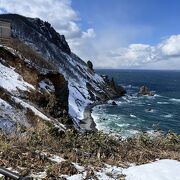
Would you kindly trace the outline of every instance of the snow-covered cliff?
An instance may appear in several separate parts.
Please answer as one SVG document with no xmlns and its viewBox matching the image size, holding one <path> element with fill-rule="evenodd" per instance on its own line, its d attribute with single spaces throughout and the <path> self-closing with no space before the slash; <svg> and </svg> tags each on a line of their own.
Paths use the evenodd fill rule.
<svg viewBox="0 0 180 180">
<path fill-rule="evenodd" d="M 64 36 L 57 33 L 53 27 L 47 22 L 45 22 L 37 18 L 36 19 L 24 17 L 19 15 L 13 14 L 4 14 L 0 15 L 0 19 L 7 21 L 11 23 L 11 28 L 12 38 L 10 46 L 17 51 L 24 57 L 28 59 L 29 63 L 33 64 L 35 60 L 32 55 L 32 52 L 36 52 L 41 60 L 41 69 L 43 68 L 44 71 L 56 71 L 63 75 L 68 83 L 69 94 L 68 107 L 69 114 L 72 118 L 77 127 L 79 123 L 84 117 L 83 115 L 84 109 L 87 105 L 96 101 L 105 100 L 121 95 L 122 92 L 118 91 L 111 87 L 104 81 L 102 77 L 96 74 L 92 69 L 87 66 L 88 65 L 71 51 L 66 41 Z M 31 57 L 29 51 L 24 49 L 22 44 L 26 45 L 31 51 Z M 48 69 L 46 64 L 48 63 Z"/>
<path fill-rule="evenodd" d="M 22 127 L 29 128 L 35 126 L 40 120 L 46 121 L 52 124 L 56 127 L 61 130 L 65 130 L 65 126 L 61 123 L 62 115 L 55 112 L 64 113 L 68 110 L 68 87 L 67 83 L 62 75 L 57 72 L 46 71 L 39 67 L 37 63 L 31 64 L 29 60 L 24 57 L 13 49 L 5 46 L 0 45 L 0 128 L 6 131 L 7 133 L 16 131 L 18 124 Z M 58 94 L 59 90 L 63 96 L 63 100 Z M 59 82 L 57 87 L 56 82 Z M 65 119 L 65 117 L 62 118 Z"/>
</svg>

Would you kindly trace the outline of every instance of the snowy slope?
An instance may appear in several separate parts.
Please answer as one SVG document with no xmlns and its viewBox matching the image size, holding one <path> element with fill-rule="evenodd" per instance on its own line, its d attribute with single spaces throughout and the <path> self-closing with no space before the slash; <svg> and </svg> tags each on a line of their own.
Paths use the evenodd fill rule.
<svg viewBox="0 0 180 180">
<path fill-rule="evenodd" d="M 55 92 L 54 86 L 50 80 L 41 80 L 38 85 L 33 85 L 24 80 L 24 77 L 18 73 L 17 68 L 21 73 L 20 69 L 21 68 L 23 74 L 27 73 L 26 77 L 30 73 L 34 71 L 34 67 L 30 67 L 27 63 L 25 67 L 21 67 L 26 59 L 23 58 L 23 56 L 13 50 L 13 49 L 1 46 L 0 69 L 0 128 L 9 133 L 15 131 L 15 127 L 19 124 L 27 128 L 32 127 L 33 122 L 32 124 L 31 120 L 37 119 L 37 121 L 42 120 L 53 122 L 53 124 L 59 128 L 59 129 L 64 130 L 65 126 L 56 119 L 50 116 L 43 108 L 38 106 L 38 101 L 37 102 L 30 97 L 35 95 L 33 93 L 37 94 L 42 97 L 46 97 L 45 93 L 52 94 L 52 96 Z M 18 65 L 18 61 L 22 61 L 19 69 Z M 31 117 L 27 114 L 32 111 Z M 15 67 L 10 66 L 11 62 Z M 6 58 L 7 59 L 3 59 L 2 56 Z M 34 118 L 33 115 L 37 117 L 38 118 Z M 11 59 L 16 58 L 13 60 Z M 45 74 L 42 75 L 45 76 Z"/>
<path fill-rule="evenodd" d="M 6 90 L 9 94 L 13 96 L 17 96 L 20 94 L 19 90 L 24 91 L 28 91 L 34 89 L 35 89 L 32 85 L 28 83 L 23 80 L 22 76 L 15 72 L 13 68 L 12 67 L 8 67 L 4 66 L 0 61 L 0 88 L 2 88 Z M 30 126 L 25 116 L 25 112 L 23 109 L 21 110 L 14 107 L 4 100 L 0 98 L 0 117 L 1 115 L 0 122 L 0 127 L 1 129 L 5 129 L 6 131 L 10 131 L 10 129 L 14 127 L 17 122 L 22 124 L 25 126 L 30 127 Z"/>
<path fill-rule="evenodd" d="M 19 89 L 23 91 L 28 91 L 30 89 L 35 89 L 32 85 L 24 81 L 22 76 L 15 72 L 14 70 L 15 69 L 11 67 L 7 67 L 0 63 L 0 87 L 1 87 L 7 90 L 8 91 L 16 93 L 18 92 L 18 88 Z"/>
</svg>

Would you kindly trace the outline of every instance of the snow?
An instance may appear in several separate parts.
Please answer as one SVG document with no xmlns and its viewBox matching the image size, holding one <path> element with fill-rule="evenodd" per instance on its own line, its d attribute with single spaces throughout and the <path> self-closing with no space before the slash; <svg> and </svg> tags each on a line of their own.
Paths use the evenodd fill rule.
<svg viewBox="0 0 180 180">
<path fill-rule="evenodd" d="M 76 119 L 81 120 L 84 118 L 84 115 L 83 115 L 85 107 L 91 102 L 88 98 L 89 95 L 87 89 L 86 89 L 82 87 L 79 86 L 81 85 L 73 85 L 75 84 L 70 82 L 68 85 L 69 91 L 69 101 L 68 99 L 69 105 L 69 114 L 70 114 L 72 118 Z"/>
<path fill-rule="evenodd" d="M 0 99 L 0 116 L 1 114 L 0 120 L 1 118 L 0 124 L 1 128 L 6 132 L 9 132 L 9 129 L 11 129 L 12 134 L 14 131 L 13 132 L 14 126 L 15 128 L 14 124 L 19 123 L 25 125 L 26 127 L 30 127 L 30 124 L 28 123 L 25 115 L 26 111 L 21 109 L 19 109 L 12 105 L 12 107 L 9 103 L 2 99 Z M 10 127 L 13 127 L 13 129 L 12 128 Z"/>
<path fill-rule="evenodd" d="M 47 79 L 40 81 L 39 84 L 40 89 L 45 90 L 49 92 L 52 92 L 53 91 L 54 93 L 55 89 L 55 88 L 51 81 Z"/>
<path fill-rule="evenodd" d="M 125 177 L 125 180 L 180 180 L 180 162 L 175 160 L 165 159 L 161 160 L 158 160 L 154 162 L 141 165 L 137 166 L 133 165 L 132 166 L 128 168 L 124 168 L 105 164 L 105 167 L 103 168 L 98 169 L 92 166 L 88 166 L 88 170 L 89 168 L 93 170 L 96 177 L 100 180 L 113 180 L 120 179 L 121 176 Z M 81 166 L 77 163 L 72 163 L 78 171 L 78 173 L 74 175 L 67 176 L 66 174 L 59 176 L 68 180 L 82 180 L 86 178 L 87 174 L 85 167 Z M 34 178 L 42 179 L 47 177 L 46 171 L 47 167 L 45 167 L 45 171 L 35 174 L 30 175 Z M 49 158 L 52 162 L 60 163 L 65 160 L 59 156 L 55 155 L 51 155 Z M 43 154 L 47 155 L 46 153 Z"/>
<path fill-rule="evenodd" d="M 68 88 L 69 86 L 69 114 L 73 117 L 78 118 L 76 119 L 82 120 L 84 117 L 84 110 L 87 105 L 91 103 L 94 103 L 90 100 L 90 96 L 88 90 L 86 86 L 87 81 L 82 78 L 80 78 L 80 83 L 74 83 L 70 82 Z M 99 75 L 95 74 L 95 76 L 89 75 L 92 79 L 92 83 L 91 84 L 94 89 L 98 91 L 100 91 L 100 90 L 97 86 L 97 84 L 93 84 L 95 83 L 93 81 L 97 82 L 101 82 L 101 79 Z M 86 71 L 86 75 L 88 72 L 89 71 Z"/>
<path fill-rule="evenodd" d="M 21 104 L 24 108 L 32 110 L 34 113 L 36 115 L 45 120 L 50 121 L 52 120 L 50 119 L 38 110 L 34 107 L 27 103 L 16 97 L 14 97 L 12 98 L 16 101 L 14 102 Z"/>
<path fill-rule="evenodd" d="M 52 65 L 52 69 L 58 71 L 63 74 L 65 78 L 68 82 L 69 92 L 69 114 L 73 117 L 74 121 L 78 124 L 84 117 L 83 113 L 86 106 L 90 103 L 93 103 L 89 99 L 90 95 L 86 86 L 87 82 L 91 85 L 93 90 L 97 91 L 99 93 L 92 92 L 95 96 L 101 92 L 105 92 L 103 88 L 105 83 L 102 77 L 92 71 L 88 68 L 86 63 L 73 53 L 65 50 L 65 49 L 69 48 L 63 38 L 57 34 L 57 40 L 58 44 L 53 41 L 51 41 L 54 36 L 54 32 L 52 32 L 52 28 L 45 25 L 43 21 L 41 21 L 34 19 L 23 19 L 29 23 L 22 24 L 22 27 L 15 23 L 12 29 L 12 34 L 27 45 L 33 50 L 39 54 L 48 62 Z M 24 30 L 27 29 L 33 27 L 37 27 L 33 30 L 33 37 L 27 33 L 28 32 Z M 44 89 L 48 89 L 45 82 L 40 82 L 40 88 Z M 17 52 L 12 49 L 8 49 L 15 55 L 21 57 L 21 55 Z M 34 66 L 33 61 L 25 58 L 25 62 Z M 40 72 L 44 67 L 37 68 Z"/>
<path fill-rule="evenodd" d="M 46 171 L 42 172 L 40 172 L 36 174 L 32 174 L 31 177 L 34 179 L 40 179 L 38 180 L 46 178 L 47 174 L 46 175 Z"/>
<path fill-rule="evenodd" d="M 0 87 L 4 88 L 5 89 L 10 92 L 17 91 L 18 91 L 18 89 L 25 91 L 28 91 L 30 89 L 35 89 L 32 85 L 28 83 L 23 80 L 22 76 L 21 76 L 13 70 L 15 69 L 11 67 L 7 67 L 0 63 Z"/>
<path fill-rule="evenodd" d="M 81 166 L 77 163 L 72 163 L 76 169 L 80 172 L 82 172 L 86 169 L 82 166 Z"/>
<path fill-rule="evenodd" d="M 62 129 L 60 130 L 64 130 L 66 129 L 65 125 L 64 125 L 61 123 L 56 119 L 51 119 L 49 118 L 33 106 L 33 104 L 31 105 L 26 102 L 25 102 L 22 100 L 16 97 L 12 97 L 12 100 L 13 98 L 15 102 L 18 103 L 26 109 L 29 109 L 33 111 L 35 115 L 36 115 L 42 119 L 48 121 L 53 121 L 55 127 L 60 128 Z"/>
<path fill-rule="evenodd" d="M 93 103 L 90 99 L 90 95 L 86 86 L 87 82 L 98 92 L 102 91 L 102 86 L 100 85 L 104 84 L 104 81 L 102 77 L 95 73 L 90 71 L 84 62 L 77 57 L 77 56 L 73 54 L 69 55 L 63 52 L 61 52 L 65 57 L 67 59 L 67 63 L 69 63 L 68 68 L 69 71 L 70 69 L 71 74 L 67 74 L 69 73 L 61 66 L 59 68 L 59 72 L 63 74 L 65 78 L 68 82 L 69 96 L 69 101 L 68 99 L 69 105 L 69 113 L 70 115 L 74 120 L 77 125 L 82 119 L 83 121 L 84 116 L 84 112 L 85 108 L 88 104 Z"/>
<path fill-rule="evenodd" d="M 149 163 L 143 165 L 137 166 L 133 165 L 133 166 L 126 169 L 121 167 L 114 166 L 106 164 L 107 165 L 103 168 L 99 170 L 94 170 L 95 175 L 96 175 L 99 180 L 115 180 L 120 178 L 118 177 L 125 175 L 125 180 L 180 180 L 180 162 L 179 162 L 175 160 L 166 159 L 162 160 L 159 160 L 155 162 Z M 65 177 L 69 180 L 83 180 L 86 176 L 87 172 L 83 170 L 84 171 L 79 171 L 79 173 L 75 175 L 71 176 L 62 176 Z"/>
<path fill-rule="evenodd" d="M 81 180 L 85 179 L 86 175 L 82 174 L 77 174 L 75 175 L 67 177 L 69 176 L 62 176 L 64 177 L 68 180 Z"/>
<path fill-rule="evenodd" d="M 142 165 L 138 166 L 134 166 L 127 169 L 124 169 L 123 172 L 126 176 L 126 180 L 180 180 L 180 162 L 179 162 L 175 160 L 163 159 L 165 160 L 159 160 L 155 162 Z"/>
<path fill-rule="evenodd" d="M 13 49 L 9 47 L 2 45 L 0 45 L 0 47 L 2 47 L 9 51 L 15 56 L 17 56 L 17 54 L 16 50 Z"/>
<path fill-rule="evenodd" d="M 9 109 L 13 107 L 8 103 L 2 99 L 0 97 L 0 108 L 7 109 Z"/>
<path fill-rule="evenodd" d="M 65 161 L 65 159 L 60 157 L 61 156 L 54 155 L 50 157 L 49 156 L 49 160 L 50 160 L 54 162 L 60 163 L 64 161 Z"/>
</svg>

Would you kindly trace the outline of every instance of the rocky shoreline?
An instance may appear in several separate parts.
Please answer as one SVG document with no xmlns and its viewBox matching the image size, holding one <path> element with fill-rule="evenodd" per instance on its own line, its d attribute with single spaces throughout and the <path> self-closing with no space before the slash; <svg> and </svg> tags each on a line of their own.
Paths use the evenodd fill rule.
<svg viewBox="0 0 180 180">
<path fill-rule="evenodd" d="M 96 124 L 92 116 L 92 111 L 94 107 L 98 105 L 107 104 L 107 101 L 99 101 L 101 102 L 96 102 L 88 105 L 85 107 L 84 114 L 84 119 L 80 121 L 80 128 L 85 130 L 88 131 L 98 131 L 97 127 L 96 129 Z"/>
<path fill-rule="evenodd" d="M 106 101 L 98 101 L 100 102 L 95 102 L 86 106 L 84 112 L 84 119 L 80 121 L 80 128 L 86 131 L 98 131 L 98 129 L 96 127 L 96 123 L 95 123 L 93 118 L 92 115 L 92 110 L 95 106 L 105 104 L 108 102 Z M 154 96 L 153 92 L 152 92 L 147 88 L 149 87 L 143 86 L 140 87 L 139 95 L 143 96 L 147 95 L 150 96 Z M 108 100 L 112 100 L 112 105 L 117 105 L 114 100 L 115 99 L 110 99 Z M 119 97 L 121 97 L 120 95 Z"/>
<path fill-rule="evenodd" d="M 93 107 L 97 106 L 98 105 L 102 104 L 102 102 L 100 102 L 96 103 L 90 104 L 85 107 L 84 114 L 84 118 L 85 119 L 81 120 L 80 124 L 80 128 L 85 130 L 88 131 L 97 131 L 96 124 L 94 121 L 94 120 L 91 114 L 92 114 L 92 111 Z"/>
</svg>

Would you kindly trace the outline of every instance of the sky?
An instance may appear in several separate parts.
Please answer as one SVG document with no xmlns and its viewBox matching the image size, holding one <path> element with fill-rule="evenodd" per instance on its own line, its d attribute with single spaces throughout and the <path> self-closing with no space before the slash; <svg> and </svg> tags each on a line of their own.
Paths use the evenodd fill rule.
<svg viewBox="0 0 180 180">
<path fill-rule="evenodd" d="M 180 25 L 179 21 L 180 13 L 180 0 L 30 0 L 0 0 L 0 13 L 16 13 L 31 17 L 38 17 L 45 21 L 49 21 L 60 34 L 64 34 L 72 50 L 85 61 L 90 60 L 93 62 L 95 68 L 132 69 L 176 69 L 180 70 Z"/>
</svg>

